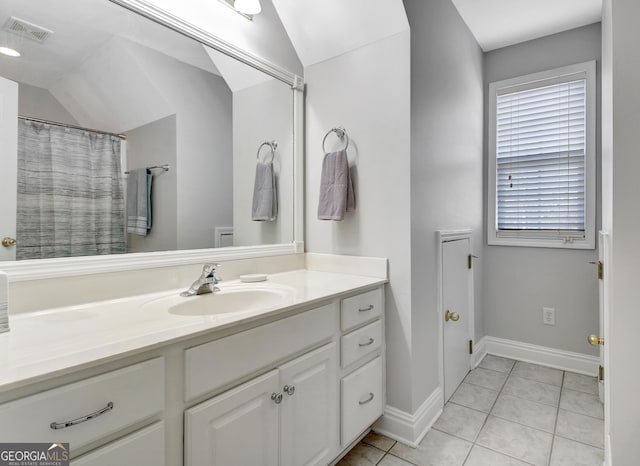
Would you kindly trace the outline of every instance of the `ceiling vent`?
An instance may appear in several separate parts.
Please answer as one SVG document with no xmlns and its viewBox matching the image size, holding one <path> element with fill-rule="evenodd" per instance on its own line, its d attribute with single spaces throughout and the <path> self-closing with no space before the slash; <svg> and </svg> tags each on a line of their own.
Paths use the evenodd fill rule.
<svg viewBox="0 0 640 466">
<path fill-rule="evenodd" d="M 8 19 L 3 28 L 4 30 L 24 38 L 40 43 L 45 42 L 53 32 L 53 31 L 13 16 Z"/>
</svg>

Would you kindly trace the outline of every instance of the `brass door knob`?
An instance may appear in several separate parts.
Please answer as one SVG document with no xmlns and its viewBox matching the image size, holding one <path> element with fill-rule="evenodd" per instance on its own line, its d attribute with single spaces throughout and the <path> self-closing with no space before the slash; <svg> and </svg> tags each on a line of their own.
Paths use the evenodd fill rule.
<svg viewBox="0 0 640 466">
<path fill-rule="evenodd" d="M 458 313 L 453 312 L 453 313 L 449 310 L 447 309 L 445 313 L 445 321 L 449 321 L 450 320 L 456 322 L 458 321 L 460 317 Z"/>
<path fill-rule="evenodd" d="M 593 346 L 604 345 L 604 338 L 599 337 L 596 335 L 590 335 L 587 339 L 588 343 Z"/>
<path fill-rule="evenodd" d="M 7 248 L 15 246 L 17 243 L 17 242 L 14 238 L 8 237 L 4 237 L 1 242 L 2 246 L 6 247 Z"/>
</svg>

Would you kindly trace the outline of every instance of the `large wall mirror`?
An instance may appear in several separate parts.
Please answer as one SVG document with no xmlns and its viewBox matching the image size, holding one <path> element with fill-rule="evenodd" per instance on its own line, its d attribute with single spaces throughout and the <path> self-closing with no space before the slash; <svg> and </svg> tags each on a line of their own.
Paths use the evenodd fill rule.
<svg viewBox="0 0 640 466">
<path fill-rule="evenodd" d="M 20 52 L 20 58 L 0 54 L 0 137 L 3 141 L 0 177 L 0 238 L 5 238 L 0 249 L 0 261 L 40 259 L 281 244 L 291 244 L 295 239 L 295 121 L 296 91 L 289 82 L 249 65 L 159 21 L 148 18 L 108 0 L 3 0 L 0 4 L 0 36 L 4 44 Z"/>
</svg>

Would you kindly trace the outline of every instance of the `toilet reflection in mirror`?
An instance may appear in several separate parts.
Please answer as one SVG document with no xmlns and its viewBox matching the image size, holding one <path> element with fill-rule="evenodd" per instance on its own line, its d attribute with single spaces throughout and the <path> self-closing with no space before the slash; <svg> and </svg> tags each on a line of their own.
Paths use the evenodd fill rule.
<svg viewBox="0 0 640 466">
<path fill-rule="evenodd" d="M 0 209 L 0 237 L 17 238 L 16 247 L 0 248 L 0 261 L 95 255 L 289 243 L 293 238 L 293 92 L 290 85 L 106 0 L 4 0 L 0 6 L 0 40 L 21 53 L 21 57 L 0 56 L 0 113 L 5 115 L 0 136 L 4 143 L 0 193 L 5 201 Z M 265 141 L 278 140 L 274 161 L 278 198 L 278 213 L 272 222 L 252 222 L 252 205 L 257 149 Z M 169 170 L 145 168 L 166 165 Z"/>
</svg>

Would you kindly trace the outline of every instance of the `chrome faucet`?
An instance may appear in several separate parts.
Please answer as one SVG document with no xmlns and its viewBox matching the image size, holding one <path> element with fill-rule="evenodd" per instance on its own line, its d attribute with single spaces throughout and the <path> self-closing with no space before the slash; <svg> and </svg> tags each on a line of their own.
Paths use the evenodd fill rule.
<svg viewBox="0 0 640 466">
<path fill-rule="evenodd" d="M 206 264 L 203 268 L 201 276 L 191 285 L 189 289 L 181 293 L 180 296 L 187 297 L 220 291 L 220 289 L 216 286 L 222 279 L 214 273 L 222 265 L 218 264 Z"/>
</svg>

